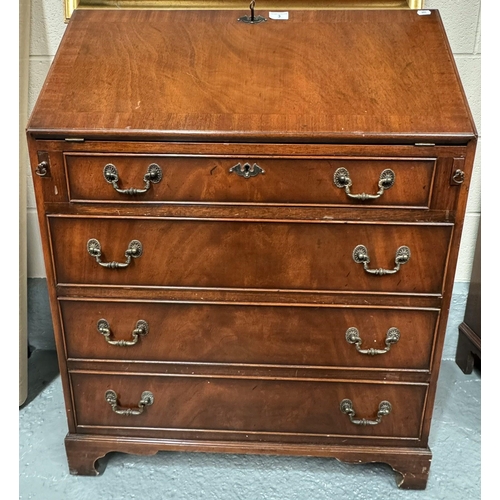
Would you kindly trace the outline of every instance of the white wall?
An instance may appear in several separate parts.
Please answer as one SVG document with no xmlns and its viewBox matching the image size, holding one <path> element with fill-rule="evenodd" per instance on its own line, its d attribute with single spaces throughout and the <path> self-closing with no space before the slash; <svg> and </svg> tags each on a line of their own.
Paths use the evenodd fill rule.
<svg viewBox="0 0 500 500">
<path fill-rule="evenodd" d="M 480 0 L 425 0 L 425 7 L 440 10 L 475 121 L 478 132 L 481 137 L 480 76 L 481 52 L 480 44 L 481 40 Z M 64 20 L 63 0 L 31 0 L 31 31 L 29 85 L 28 107 L 30 112 L 35 102 L 66 26 Z M 469 282 L 470 278 L 477 231 L 481 212 L 480 191 L 481 138 L 479 144 L 468 204 L 464 230 L 460 251 L 456 276 L 456 282 Z M 27 229 L 28 235 L 28 277 L 44 277 L 45 273 L 38 226 L 32 179 L 28 169 Z"/>
<path fill-rule="evenodd" d="M 64 20 L 64 7 L 63 0 L 31 0 L 30 52 L 28 103 L 28 116 L 33 108 L 61 39 L 66 27 Z M 28 278 L 45 277 L 43 258 L 36 208 L 31 172 L 28 167 L 27 216 Z"/>
<path fill-rule="evenodd" d="M 444 24 L 474 119 L 479 135 L 478 146 L 468 202 L 464 228 L 458 261 L 455 281 L 470 281 L 477 232 L 479 225 L 481 206 L 481 99 L 481 0 L 425 0 L 426 8 L 439 9 Z"/>
</svg>

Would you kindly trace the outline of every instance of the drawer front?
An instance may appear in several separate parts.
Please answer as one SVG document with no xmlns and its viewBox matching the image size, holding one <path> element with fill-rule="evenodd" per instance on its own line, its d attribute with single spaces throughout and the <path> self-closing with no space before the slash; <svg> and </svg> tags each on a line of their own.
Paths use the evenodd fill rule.
<svg viewBox="0 0 500 500">
<path fill-rule="evenodd" d="M 320 381 L 244 379 L 196 377 L 148 376 L 144 375 L 71 373 L 71 379 L 74 393 L 77 425 L 88 429 L 94 426 L 160 429 L 224 431 L 322 435 L 337 435 L 418 439 L 421 431 L 421 424 L 427 389 L 426 384 L 363 383 Z M 344 399 L 351 400 L 357 418 L 376 420 L 381 401 L 389 401 L 392 410 L 376 425 L 358 425 L 351 422 L 349 416 L 341 411 L 340 406 Z M 106 399 L 107 390 L 112 390 L 116 395 L 116 410 L 129 409 L 139 409 L 143 392 L 148 391 L 153 395 L 153 404 L 144 406 L 140 415 L 125 415 L 116 413 Z"/>
<path fill-rule="evenodd" d="M 64 328 L 68 357 L 84 359 L 102 359 L 266 365 L 292 365 L 417 369 L 429 369 L 434 335 L 438 314 L 437 310 L 402 310 L 386 308 L 359 308 L 209 304 L 61 300 L 60 305 Z M 359 341 L 355 342 L 353 328 L 357 329 Z M 370 349 L 379 350 L 377 355 L 370 354 Z M 116 345 L 123 340 L 129 345 Z"/>
<path fill-rule="evenodd" d="M 303 222 L 161 219 L 94 218 L 60 217 L 49 217 L 57 283 L 197 287 L 223 288 L 319 290 L 441 294 L 442 284 L 453 224 L 416 224 L 412 225 L 371 223 Z M 370 259 L 369 269 L 394 269 L 398 248 L 407 247 L 412 252 L 409 261 L 399 266 L 399 271 L 386 275 L 371 274 L 364 269 L 364 263 L 354 261 L 353 250 L 363 244 Z M 140 241 L 141 249 L 125 268 L 113 269 L 104 267 L 97 262 L 127 264 L 125 254 L 132 241 Z"/>
<path fill-rule="evenodd" d="M 232 157 L 113 155 L 72 154 L 66 152 L 65 159 L 71 201 L 154 202 L 296 204 L 308 204 L 416 207 L 425 208 L 429 206 L 436 162 L 432 159 L 398 158 L 379 159 L 375 158 L 344 158 L 311 159 L 292 157 L 286 158 L 266 157 L 244 158 Z M 378 196 L 373 199 L 360 200 L 348 196 L 340 181 L 334 182 L 336 171 L 338 179 L 344 173 L 344 168 L 352 184 L 349 189 L 352 195 L 366 194 Z M 394 185 L 385 184 L 381 194 L 379 184 L 382 172 L 384 177 L 394 175 Z M 145 177 L 155 171 L 149 183 Z M 132 188 L 140 192 L 126 191 Z"/>
</svg>

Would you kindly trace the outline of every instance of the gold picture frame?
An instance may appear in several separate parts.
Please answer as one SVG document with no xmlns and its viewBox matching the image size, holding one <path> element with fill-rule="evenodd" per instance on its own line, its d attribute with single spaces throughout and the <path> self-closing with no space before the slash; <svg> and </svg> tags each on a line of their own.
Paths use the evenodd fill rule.
<svg viewBox="0 0 500 500">
<path fill-rule="evenodd" d="M 64 0 L 65 20 L 68 21 L 75 9 L 221 9 L 245 9 L 251 1 L 247 0 Z M 263 10 L 304 9 L 421 9 L 424 5 L 424 0 L 258 0 L 256 7 Z"/>
</svg>

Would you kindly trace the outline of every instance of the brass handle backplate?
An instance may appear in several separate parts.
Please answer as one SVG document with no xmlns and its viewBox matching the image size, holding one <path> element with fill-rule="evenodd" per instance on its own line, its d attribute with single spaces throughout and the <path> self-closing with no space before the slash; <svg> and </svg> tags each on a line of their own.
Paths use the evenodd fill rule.
<svg viewBox="0 0 500 500">
<path fill-rule="evenodd" d="M 229 169 L 229 172 L 233 172 L 242 177 L 248 179 L 248 178 L 257 176 L 259 174 L 264 174 L 265 170 L 255 163 L 252 165 L 246 162 L 243 166 L 239 163 Z"/>
<path fill-rule="evenodd" d="M 146 321 L 141 319 L 136 322 L 136 326 L 132 333 L 132 340 L 111 340 L 111 335 L 112 333 L 108 321 L 105 319 L 100 319 L 97 323 L 97 330 L 104 336 L 107 343 L 114 346 L 126 347 L 136 345 L 140 336 L 145 336 L 149 331 L 149 326 Z"/>
<path fill-rule="evenodd" d="M 348 399 L 344 399 L 340 404 L 340 409 L 343 413 L 348 415 L 350 420 L 353 424 L 363 426 L 372 425 L 376 425 L 380 423 L 383 417 L 388 415 L 392 410 L 392 406 L 388 401 L 384 401 L 380 402 L 378 411 L 376 419 L 372 420 L 363 418 L 355 418 L 356 414 L 354 410 L 352 401 Z"/>
<path fill-rule="evenodd" d="M 377 275 L 383 275 L 394 274 L 400 270 L 400 266 L 408 262 L 411 256 L 410 248 L 406 246 L 402 246 L 397 249 L 395 259 L 395 267 L 392 269 L 370 269 L 368 266 L 370 260 L 367 249 L 364 245 L 357 245 L 352 252 L 353 260 L 357 263 L 362 263 L 366 272 Z"/>
<path fill-rule="evenodd" d="M 137 240 L 132 240 L 129 244 L 128 248 L 125 252 L 126 261 L 123 263 L 113 261 L 111 262 L 101 262 L 101 246 L 100 242 L 96 239 L 90 239 L 87 243 L 87 250 L 90 255 L 95 258 L 96 262 L 103 267 L 112 269 L 123 268 L 127 267 L 130 263 L 132 258 L 139 258 L 142 254 L 143 248 L 141 242 Z"/>
<path fill-rule="evenodd" d="M 144 176 L 143 180 L 145 184 L 143 188 L 131 188 L 123 189 L 119 188 L 118 183 L 119 177 L 117 168 L 112 164 L 105 165 L 103 173 L 106 182 L 110 183 L 117 192 L 121 194 L 134 195 L 146 193 L 150 188 L 152 183 L 155 184 L 160 182 L 162 178 L 162 170 L 160 166 L 152 162 L 148 167 L 146 174 Z"/>
<path fill-rule="evenodd" d="M 122 408 L 118 405 L 117 396 L 116 392 L 112 390 L 108 390 L 105 394 L 105 399 L 115 413 L 126 416 L 136 416 L 142 414 L 144 410 L 145 406 L 151 406 L 154 402 L 154 398 L 153 394 L 149 391 L 144 391 L 141 396 L 141 399 L 138 404 L 138 408 Z"/>
<path fill-rule="evenodd" d="M 385 190 L 391 189 L 395 182 L 395 174 L 393 170 L 389 169 L 383 170 L 379 177 L 378 186 L 379 189 L 376 194 L 370 194 L 364 193 L 356 194 L 352 194 L 350 190 L 352 183 L 349 172 L 345 167 L 340 167 L 334 172 L 333 182 L 338 188 L 345 189 L 346 194 L 351 198 L 364 201 L 374 199 L 381 197 Z"/>
<path fill-rule="evenodd" d="M 362 354 L 371 355 L 378 355 L 386 353 L 390 350 L 391 346 L 399 341 L 400 337 L 400 332 L 396 327 L 392 327 L 387 331 L 385 343 L 386 345 L 385 349 L 377 349 L 373 348 L 365 349 L 361 349 L 362 340 L 359 333 L 358 329 L 354 327 L 349 327 L 346 332 L 346 339 L 349 344 L 354 344 L 358 352 Z"/>
</svg>

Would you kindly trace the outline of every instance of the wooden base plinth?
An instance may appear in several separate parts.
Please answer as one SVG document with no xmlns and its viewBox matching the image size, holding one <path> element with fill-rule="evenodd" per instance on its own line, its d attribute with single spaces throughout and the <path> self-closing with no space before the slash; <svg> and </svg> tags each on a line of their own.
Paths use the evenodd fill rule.
<svg viewBox="0 0 500 500">
<path fill-rule="evenodd" d="M 396 481 L 399 488 L 421 490 L 426 488 L 432 456 L 429 448 L 394 448 L 325 446 L 263 443 L 243 443 L 196 441 L 191 442 L 137 438 L 115 438 L 92 435 L 84 435 L 68 434 L 65 440 L 66 449 L 70 473 L 76 475 L 98 475 L 104 472 L 105 464 L 99 460 L 112 451 L 141 455 L 153 455 L 160 451 L 211 452 L 322 457 L 331 457 L 347 463 L 388 463 L 398 475 Z"/>
</svg>

